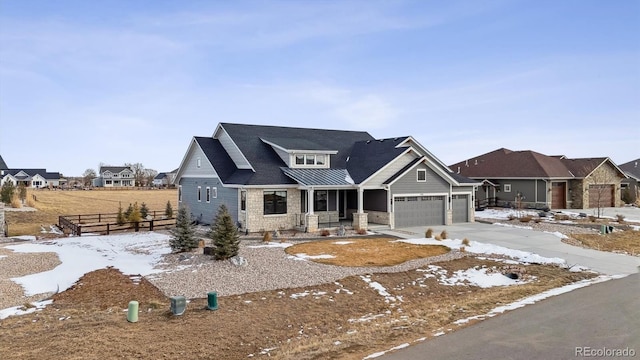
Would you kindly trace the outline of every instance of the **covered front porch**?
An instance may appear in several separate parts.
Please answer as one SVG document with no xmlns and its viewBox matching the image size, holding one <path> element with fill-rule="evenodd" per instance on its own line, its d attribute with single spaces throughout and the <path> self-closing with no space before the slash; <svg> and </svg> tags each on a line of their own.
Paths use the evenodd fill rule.
<svg viewBox="0 0 640 360">
<path fill-rule="evenodd" d="M 296 223 L 299 229 L 310 232 L 325 228 L 336 228 L 341 226 L 350 227 L 356 230 L 367 230 L 372 226 L 381 225 L 389 227 L 390 223 L 390 212 L 387 205 L 387 191 L 382 189 L 369 189 L 317 187 L 301 188 L 301 213 L 297 215 Z"/>
</svg>

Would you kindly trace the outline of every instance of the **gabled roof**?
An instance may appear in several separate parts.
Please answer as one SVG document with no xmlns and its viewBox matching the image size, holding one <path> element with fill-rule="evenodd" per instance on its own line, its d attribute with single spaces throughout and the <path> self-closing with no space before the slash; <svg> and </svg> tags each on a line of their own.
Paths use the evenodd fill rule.
<svg viewBox="0 0 640 360">
<path fill-rule="evenodd" d="M 360 183 L 368 178 L 381 168 L 409 149 L 405 147 L 396 147 L 408 137 L 400 137 L 386 139 L 361 141 L 354 143 L 347 159 L 347 169 L 355 182 Z"/>
<path fill-rule="evenodd" d="M 627 175 L 632 177 L 636 179 L 636 180 L 640 180 L 640 159 L 635 159 L 623 164 L 619 165 L 619 168 L 627 174 Z"/>
<path fill-rule="evenodd" d="M 167 177 L 167 173 L 161 172 L 162 173 L 158 173 L 154 178 L 154 180 L 159 180 L 164 178 Z"/>
<path fill-rule="evenodd" d="M 55 180 L 61 178 L 61 174 L 57 172 L 47 172 L 46 169 L 7 169 L 6 174 L 20 180 L 24 180 L 38 175 L 47 180 Z"/>
<path fill-rule="evenodd" d="M 127 170 L 132 171 L 130 167 L 124 166 L 102 166 L 101 168 L 100 166 L 99 173 L 101 174 L 107 171 L 109 171 L 113 173 L 119 173 L 125 170 Z"/>
<path fill-rule="evenodd" d="M 550 179 L 578 179 L 587 177 L 603 163 L 608 162 L 624 175 L 623 171 L 607 157 L 570 159 L 563 155 L 549 156 L 529 150 L 515 151 L 503 148 L 451 165 L 450 168 L 461 175 L 471 178 L 480 179 L 515 178 L 531 179 L 535 178 Z"/>
<path fill-rule="evenodd" d="M 1 155 L 0 156 L 0 170 L 5 170 L 9 169 L 7 165 L 3 159 Z"/>
<path fill-rule="evenodd" d="M 552 178 L 573 178 L 573 176 L 559 157 L 551 157 L 530 150 L 520 151 L 513 151 L 505 148 L 501 148 L 490 152 L 449 166 L 454 172 L 469 178 Z"/>
<path fill-rule="evenodd" d="M 221 144 L 219 140 L 208 137 L 194 137 L 194 139 L 216 171 L 222 182 L 228 184 L 245 184 L 253 174 L 252 170 L 244 169 L 238 169 Z"/>
<path fill-rule="evenodd" d="M 334 169 L 346 168 L 346 159 L 354 142 L 370 140 L 374 140 L 372 136 L 365 132 L 272 126 L 221 123 L 220 125 L 227 133 L 255 171 L 243 169 L 238 169 L 233 165 L 234 171 L 230 171 L 230 165 L 226 164 L 221 168 L 223 172 L 227 172 L 228 182 L 247 185 L 296 184 L 294 180 L 283 173 L 280 168 L 286 165 L 269 144 L 262 141 L 268 139 L 285 148 L 299 150 L 322 150 L 338 152 L 330 156 L 330 167 Z M 212 162 L 217 173 L 220 169 Z M 313 147 L 307 149 L 303 148 L 295 149 L 297 147 Z M 211 146 L 221 146 L 219 142 Z M 219 174 L 224 183 L 223 174 Z"/>
</svg>

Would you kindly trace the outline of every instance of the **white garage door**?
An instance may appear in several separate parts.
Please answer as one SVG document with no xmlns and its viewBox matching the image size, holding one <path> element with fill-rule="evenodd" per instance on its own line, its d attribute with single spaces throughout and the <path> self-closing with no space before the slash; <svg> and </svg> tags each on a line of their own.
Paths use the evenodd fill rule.
<svg viewBox="0 0 640 360">
<path fill-rule="evenodd" d="M 443 225 L 445 222 L 445 211 L 444 207 L 445 203 L 444 196 L 402 196 L 394 198 L 395 228 L 430 225 Z"/>
</svg>

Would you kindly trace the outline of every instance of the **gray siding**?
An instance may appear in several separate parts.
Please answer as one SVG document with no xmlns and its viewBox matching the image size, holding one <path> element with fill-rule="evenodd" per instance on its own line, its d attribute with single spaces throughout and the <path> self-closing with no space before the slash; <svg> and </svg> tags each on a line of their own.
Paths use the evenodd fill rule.
<svg viewBox="0 0 640 360">
<path fill-rule="evenodd" d="M 409 153 L 401 156 L 391 163 L 378 174 L 372 177 L 370 180 L 362 184 L 368 186 L 382 186 L 385 181 L 386 181 L 407 165 L 417 157 L 414 153 Z"/>
<path fill-rule="evenodd" d="M 191 177 L 195 176 L 204 177 L 216 177 L 217 175 L 214 169 L 201 149 L 199 145 L 194 141 L 192 145 L 189 149 L 189 151 L 185 159 L 184 168 L 182 172 L 182 177 Z M 200 159 L 200 167 L 198 167 L 198 159 Z"/>
<path fill-rule="evenodd" d="M 515 205 L 516 197 L 519 191 L 524 197 L 523 202 L 536 202 L 535 198 L 536 180 L 502 180 L 498 182 L 501 184 L 501 191 L 497 193 L 497 197 L 500 201 L 504 201 L 509 202 Z M 543 194 L 538 193 L 538 201 L 545 201 L 546 192 L 541 193 Z M 504 184 L 511 184 L 511 192 L 505 192 L 504 190 Z"/>
<path fill-rule="evenodd" d="M 396 181 L 391 187 L 392 194 L 421 194 L 444 193 L 449 193 L 449 183 L 428 167 L 423 163 L 421 163 Z M 426 176 L 426 182 L 417 182 L 417 169 L 427 169 Z"/>
<path fill-rule="evenodd" d="M 187 205 L 193 217 L 203 224 L 210 224 L 213 220 L 221 204 L 225 204 L 228 209 L 231 216 L 236 224 L 238 220 L 238 190 L 233 188 L 227 188 L 223 187 L 218 178 L 187 178 L 183 177 L 180 181 L 182 188 L 182 201 L 179 205 Z M 217 197 L 213 198 L 213 192 L 209 203 L 206 202 L 206 187 L 217 188 Z M 201 185 L 201 201 L 198 203 L 197 194 L 197 187 Z"/>
</svg>

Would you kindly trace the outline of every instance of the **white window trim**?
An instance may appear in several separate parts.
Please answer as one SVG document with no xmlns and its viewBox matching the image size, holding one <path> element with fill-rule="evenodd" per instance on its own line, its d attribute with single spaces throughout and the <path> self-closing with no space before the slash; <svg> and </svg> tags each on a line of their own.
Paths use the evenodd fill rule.
<svg viewBox="0 0 640 360">
<path fill-rule="evenodd" d="M 201 168 L 201 157 L 197 157 L 196 162 L 196 164 L 197 168 Z"/>
<path fill-rule="evenodd" d="M 197 189 L 197 201 L 200 202 L 201 202 L 201 186 L 198 186 Z"/>
<path fill-rule="evenodd" d="M 212 187 L 211 190 L 212 188 L 211 196 L 213 199 L 217 199 L 217 187 Z"/>
<path fill-rule="evenodd" d="M 511 191 L 511 184 L 504 184 L 504 192 L 506 193 L 510 193 Z"/>
<path fill-rule="evenodd" d="M 330 158 L 330 154 L 321 154 L 301 153 L 292 154 L 291 163 L 291 167 L 296 168 L 320 168 L 318 169 L 326 168 L 330 168 L 329 162 Z M 324 163 L 319 165 L 317 162 L 317 157 L 322 155 Z M 296 161 L 298 156 L 302 156 L 303 163 L 299 165 Z M 313 164 L 307 164 L 308 159 L 311 159 L 313 156 Z"/>
<path fill-rule="evenodd" d="M 417 182 L 426 182 L 427 174 L 427 170 L 425 169 L 417 169 Z M 421 173 L 424 174 L 424 179 L 422 180 L 420 179 L 420 175 Z"/>
</svg>

